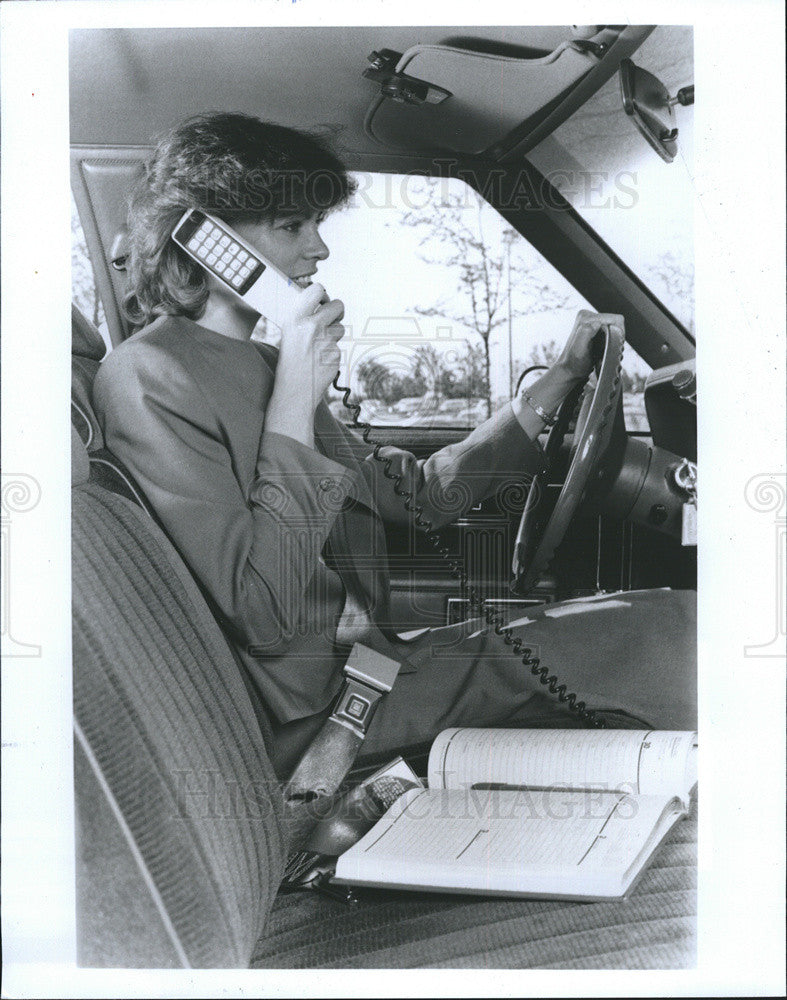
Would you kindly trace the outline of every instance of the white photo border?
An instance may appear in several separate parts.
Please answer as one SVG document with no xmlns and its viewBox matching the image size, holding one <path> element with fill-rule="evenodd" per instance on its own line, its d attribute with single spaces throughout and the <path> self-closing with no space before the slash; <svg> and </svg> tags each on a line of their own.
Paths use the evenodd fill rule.
<svg viewBox="0 0 787 1000">
<path fill-rule="evenodd" d="M 500 1 L 483 6 L 486 23 L 579 23 L 600 17 L 611 23 L 692 23 L 696 33 L 696 251 L 701 493 L 699 605 L 700 609 L 701 765 L 699 968 L 670 972 L 425 971 L 357 972 L 164 972 L 89 970 L 75 968 L 70 641 L 69 446 L 67 421 L 70 327 L 67 44 L 69 27 L 244 24 L 470 23 L 480 15 L 476 4 L 375 0 L 320 5 L 319 0 L 213 3 L 46 1 L 0 4 L 2 87 L 2 403 L 4 496 L 7 476 L 33 477 L 41 497 L 14 525 L 13 549 L 7 549 L 14 639 L 40 646 L 40 656 L 3 659 L 3 883 L 4 997 L 162 996 L 337 996 L 526 996 L 777 995 L 784 992 L 784 657 L 759 657 L 753 648 L 770 639 L 780 569 L 776 515 L 752 501 L 754 476 L 784 482 L 784 272 L 784 10 L 778 0 L 594 4 L 552 0 L 547 20 Z"/>
</svg>

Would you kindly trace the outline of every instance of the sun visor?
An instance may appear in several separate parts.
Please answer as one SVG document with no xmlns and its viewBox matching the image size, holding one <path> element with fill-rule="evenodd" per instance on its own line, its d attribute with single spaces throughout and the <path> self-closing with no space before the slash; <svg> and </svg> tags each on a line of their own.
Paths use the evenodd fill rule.
<svg viewBox="0 0 787 1000">
<path fill-rule="evenodd" d="M 384 96 L 386 89 L 373 102 L 366 117 L 365 129 L 372 138 L 384 146 L 419 151 L 445 150 L 474 155 L 488 150 L 524 123 L 532 122 L 534 128 L 552 112 L 561 99 L 601 63 L 620 32 L 608 29 L 589 39 L 576 39 L 562 43 L 553 52 L 533 58 L 516 57 L 436 44 L 415 45 L 403 54 L 391 71 L 395 96 Z M 426 82 L 432 87 L 426 100 L 413 102 L 408 94 L 395 93 L 400 78 Z"/>
</svg>

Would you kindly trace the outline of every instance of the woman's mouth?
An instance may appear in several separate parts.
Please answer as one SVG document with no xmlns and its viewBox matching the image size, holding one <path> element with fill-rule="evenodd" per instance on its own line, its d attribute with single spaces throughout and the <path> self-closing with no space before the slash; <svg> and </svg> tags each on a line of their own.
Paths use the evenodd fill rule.
<svg viewBox="0 0 787 1000">
<path fill-rule="evenodd" d="M 304 276 L 295 277 L 291 280 L 300 287 L 304 289 L 308 287 L 312 284 L 311 276 L 307 275 L 302 275 Z"/>
</svg>

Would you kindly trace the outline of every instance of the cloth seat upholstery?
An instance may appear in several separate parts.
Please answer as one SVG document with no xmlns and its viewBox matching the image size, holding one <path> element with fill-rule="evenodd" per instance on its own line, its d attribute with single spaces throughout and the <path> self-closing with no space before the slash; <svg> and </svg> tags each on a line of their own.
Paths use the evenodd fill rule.
<svg viewBox="0 0 787 1000">
<path fill-rule="evenodd" d="M 78 947 L 80 964 L 151 967 L 174 964 L 195 967 L 246 967 L 264 927 L 283 871 L 286 850 L 280 789 L 266 753 L 260 726 L 234 658 L 191 577 L 155 523 L 136 505 L 84 480 L 72 488 L 74 718 L 76 758 Z"/>
<path fill-rule="evenodd" d="M 694 799 L 689 818 L 676 825 L 626 900 L 606 902 L 506 899 L 383 890 L 360 890 L 358 906 L 344 906 L 316 894 L 279 895 L 273 909 L 267 935 L 259 942 L 251 965 L 256 968 L 362 969 L 367 968 L 610 969 L 682 969 L 696 966 L 696 925 L 697 803 Z"/>
</svg>

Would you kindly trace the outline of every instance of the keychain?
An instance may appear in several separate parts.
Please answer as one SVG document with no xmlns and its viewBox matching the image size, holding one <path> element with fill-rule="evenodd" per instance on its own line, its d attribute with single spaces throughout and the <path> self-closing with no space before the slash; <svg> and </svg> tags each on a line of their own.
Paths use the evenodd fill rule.
<svg viewBox="0 0 787 1000">
<path fill-rule="evenodd" d="M 684 546 L 697 546 L 697 469 L 696 464 L 685 459 L 674 471 L 674 481 L 688 496 L 688 500 L 682 504 L 681 543 Z"/>
</svg>

